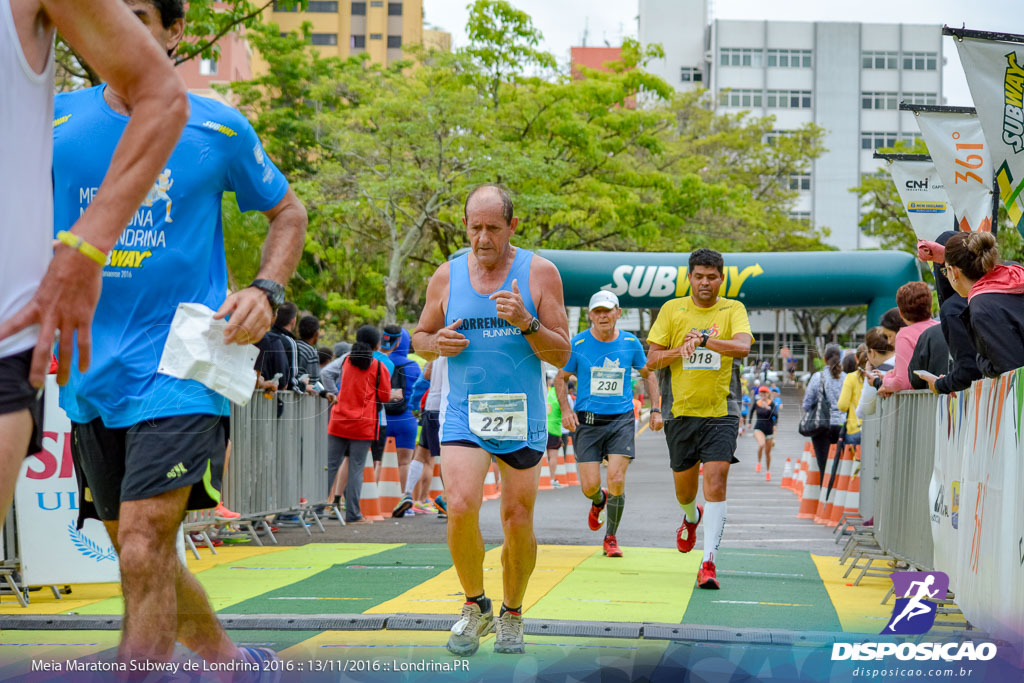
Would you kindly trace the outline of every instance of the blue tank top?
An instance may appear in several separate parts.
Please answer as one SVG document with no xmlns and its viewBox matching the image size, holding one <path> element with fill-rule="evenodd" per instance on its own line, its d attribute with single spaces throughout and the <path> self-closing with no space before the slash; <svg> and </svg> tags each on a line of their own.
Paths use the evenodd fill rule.
<svg viewBox="0 0 1024 683">
<path fill-rule="evenodd" d="M 449 358 L 443 383 L 440 420 L 442 441 L 472 441 L 492 454 L 507 454 L 526 447 L 543 452 L 546 442 L 546 421 L 545 384 L 540 361 L 520 330 L 497 317 L 495 301 L 476 291 L 469 280 L 468 252 L 451 261 L 449 292 L 445 326 L 461 318 L 463 322 L 457 330 L 471 342 L 459 355 Z M 524 437 L 518 422 L 514 425 L 519 436 L 503 438 L 483 438 L 470 429 L 470 397 L 475 396 L 472 410 L 490 417 L 476 418 L 476 429 L 500 427 L 505 416 L 512 416 L 512 412 L 501 414 L 517 404 L 513 396 L 525 394 L 526 428 Z M 506 280 L 497 290 L 511 290 L 511 283 L 515 278 L 527 311 L 536 316 L 537 312 L 531 296 L 529 280 L 533 252 L 518 247 L 514 261 Z M 478 397 L 489 394 L 487 401 Z M 489 413 L 495 406 L 499 406 L 498 411 Z"/>
</svg>

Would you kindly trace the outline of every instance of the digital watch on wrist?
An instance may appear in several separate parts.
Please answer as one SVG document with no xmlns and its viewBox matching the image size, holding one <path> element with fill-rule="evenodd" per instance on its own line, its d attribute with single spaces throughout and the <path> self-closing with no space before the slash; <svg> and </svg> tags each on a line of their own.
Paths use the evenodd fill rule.
<svg viewBox="0 0 1024 683">
<path fill-rule="evenodd" d="M 523 336 L 531 335 L 539 331 L 541 324 L 538 317 L 534 316 L 528 327 L 521 331 Z"/>
<path fill-rule="evenodd" d="M 285 289 L 283 285 L 274 281 L 267 279 L 255 279 L 249 286 L 259 289 L 265 293 L 272 309 L 275 311 L 284 303 L 285 297 Z"/>
<path fill-rule="evenodd" d="M 703 331 L 700 346 L 705 348 L 707 344 L 709 339 L 710 338 L 708 333 Z"/>
</svg>

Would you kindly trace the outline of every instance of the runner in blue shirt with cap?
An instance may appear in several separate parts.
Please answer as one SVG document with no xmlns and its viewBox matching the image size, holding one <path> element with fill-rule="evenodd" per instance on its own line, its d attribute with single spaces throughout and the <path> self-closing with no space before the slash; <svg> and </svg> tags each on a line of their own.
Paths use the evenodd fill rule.
<svg viewBox="0 0 1024 683">
<path fill-rule="evenodd" d="M 659 390 L 655 376 L 646 369 L 646 356 L 639 340 L 631 333 L 616 329 L 621 312 L 617 296 L 610 291 L 600 290 L 590 299 L 588 315 L 592 327 L 571 339 L 572 352 L 568 364 L 556 375 L 555 386 L 561 409 L 563 425 L 574 433 L 574 443 L 582 494 L 592 502 L 588 517 L 589 528 L 596 531 L 603 525 L 607 514 L 608 524 L 603 544 L 604 555 L 621 558 L 622 552 L 617 543 L 616 532 L 623 513 L 625 500 L 624 485 L 627 467 L 635 456 L 635 428 L 630 378 L 632 369 L 638 369 L 647 386 L 647 393 L 651 398 L 650 426 L 654 432 L 662 428 Z M 578 387 L 575 410 L 569 403 L 565 380 L 576 374 Z M 601 461 L 608 460 L 607 488 L 601 488 Z"/>
</svg>

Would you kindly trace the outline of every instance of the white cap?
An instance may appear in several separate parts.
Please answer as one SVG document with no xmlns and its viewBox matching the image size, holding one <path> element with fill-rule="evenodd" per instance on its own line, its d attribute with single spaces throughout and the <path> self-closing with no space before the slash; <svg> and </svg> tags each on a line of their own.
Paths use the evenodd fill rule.
<svg viewBox="0 0 1024 683">
<path fill-rule="evenodd" d="M 588 310 L 593 310 L 596 308 L 604 308 L 611 309 L 619 307 L 618 297 L 612 292 L 607 290 L 599 290 L 590 299 Z"/>
</svg>

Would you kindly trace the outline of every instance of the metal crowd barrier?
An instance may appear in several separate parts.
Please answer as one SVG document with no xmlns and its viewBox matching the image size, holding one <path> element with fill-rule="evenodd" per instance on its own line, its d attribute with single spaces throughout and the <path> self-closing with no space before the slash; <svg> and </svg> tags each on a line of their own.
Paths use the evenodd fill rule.
<svg viewBox="0 0 1024 683">
<path fill-rule="evenodd" d="M 861 508 L 874 516 L 874 535 L 879 546 L 889 555 L 919 569 L 933 569 L 934 558 L 930 519 L 929 485 L 934 465 L 935 419 L 938 397 L 929 391 L 906 391 L 876 401 L 876 413 L 863 420 L 861 490 Z"/>
</svg>

